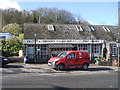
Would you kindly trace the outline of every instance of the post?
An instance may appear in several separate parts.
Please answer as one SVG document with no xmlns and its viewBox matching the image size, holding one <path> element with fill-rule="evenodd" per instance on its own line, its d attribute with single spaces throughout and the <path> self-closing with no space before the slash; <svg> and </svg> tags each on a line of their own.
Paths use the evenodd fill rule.
<svg viewBox="0 0 120 90">
<path fill-rule="evenodd" d="M 92 63 L 94 63 L 94 41 L 92 36 Z"/>
<path fill-rule="evenodd" d="M 34 50 L 35 53 L 34 54 L 34 60 L 36 64 L 36 54 L 37 56 L 36 51 L 36 31 L 35 29 L 34 38 L 34 43 L 35 41 Z"/>
<path fill-rule="evenodd" d="M 94 40 L 92 35 L 91 34 L 91 38 L 90 49 L 90 57 L 91 63 L 94 63 Z"/>
</svg>

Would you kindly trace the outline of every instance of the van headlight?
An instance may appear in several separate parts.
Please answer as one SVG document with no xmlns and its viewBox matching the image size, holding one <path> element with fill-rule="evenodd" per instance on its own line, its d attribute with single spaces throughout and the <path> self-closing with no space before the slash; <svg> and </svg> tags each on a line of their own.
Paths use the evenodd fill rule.
<svg viewBox="0 0 120 90">
<path fill-rule="evenodd" d="M 55 68 L 56 68 L 56 62 L 60 59 L 55 59 L 52 63 L 52 67 Z"/>
<path fill-rule="evenodd" d="M 54 62 L 59 61 L 59 59 L 55 59 Z"/>
</svg>

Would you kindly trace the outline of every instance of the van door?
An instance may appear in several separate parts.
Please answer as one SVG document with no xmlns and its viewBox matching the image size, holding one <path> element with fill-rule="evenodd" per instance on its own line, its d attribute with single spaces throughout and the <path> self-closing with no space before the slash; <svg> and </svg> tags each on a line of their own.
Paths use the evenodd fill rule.
<svg viewBox="0 0 120 90">
<path fill-rule="evenodd" d="M 80 66 L 81 68 L 84 63 L 84 58 L 83 53 L 77 53 L 77 57 L 79 66 Z"/>
<path fill-rule="evenodd" d="M 78 53 L 78 58 L 79 62 L 78 62 L 80 65 L 81 67 L 84 63 L 88 63 L 88 65 L 90 61 L 88 53 Z"/>
<path fill-rule="evenodd" d="M 69 67 L 75 67 L 79 66 L 78 60 L 77 57 L 77 53 L 70 53 L 66 58 L 66 66 Z"/>
</svg>

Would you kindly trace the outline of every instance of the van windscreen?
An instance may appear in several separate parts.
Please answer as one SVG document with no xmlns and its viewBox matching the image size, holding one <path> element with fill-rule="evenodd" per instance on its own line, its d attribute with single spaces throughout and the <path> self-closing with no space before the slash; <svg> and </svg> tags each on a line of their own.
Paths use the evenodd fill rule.
<svg viewBox="0 0 120 90">
<path fill-rule="evenodd" d="M 68 54 L 68 52 L 62 52 L 56 57 L 62 58 Z"/>
</svg>

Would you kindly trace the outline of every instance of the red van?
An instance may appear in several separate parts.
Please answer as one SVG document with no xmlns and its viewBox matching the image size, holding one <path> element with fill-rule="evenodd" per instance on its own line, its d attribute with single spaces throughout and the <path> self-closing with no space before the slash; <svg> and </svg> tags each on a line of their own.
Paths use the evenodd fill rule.
<svg viewBox="0 0 120 90">
<path fill-rule="evenodd" d="M 89 53 L 84 51 L 63 51 L 65 52 L 61 52 L 57 57 L 52 57 L 48 62 L 48 66 L 51 66 L 52 68 L 61 70 L 67 68 L 84 68 L 82 69 L 87 70 L 90 63 Z"/>
</svg>

